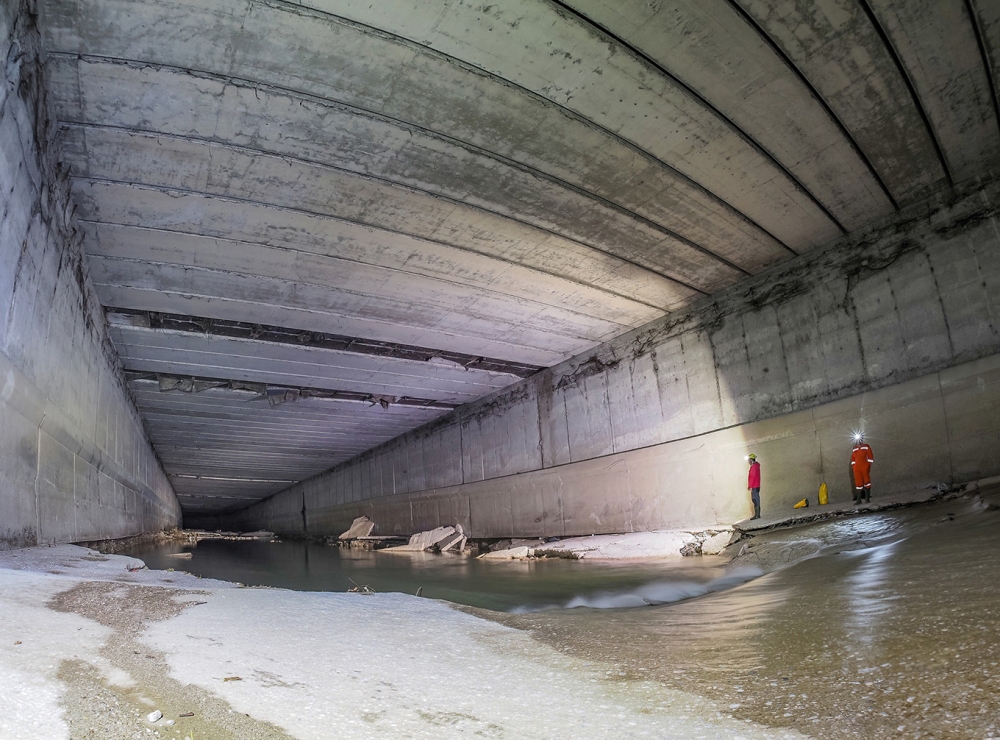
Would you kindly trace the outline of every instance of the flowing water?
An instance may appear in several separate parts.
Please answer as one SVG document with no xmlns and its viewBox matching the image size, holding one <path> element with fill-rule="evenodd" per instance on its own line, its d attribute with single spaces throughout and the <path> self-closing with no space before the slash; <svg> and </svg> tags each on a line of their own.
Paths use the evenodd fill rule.
<svg viewBox="0 0 1000 740">
<path fill-rule="evenodd" d="M 994 493 L 826 522 L 755 536 L 733 564 L 711 557 L 628 564 L 569 561 L 493 562 L 434 555 L 400 556 L 299 543 L 204 541 L 187 562 L 165 556 L 177 546 L 131 552 L 153 567 L 173 567 L 209 577 L 306 590 L 347 590 L 352 580 L 381 591 L 396 590 L 455 601 L 486 617 L 526 630 L 560 650 L 604 666 L 608 676 L 622 681 L 651 680 L 713 699 L 737 717 L 822 738 L 1000 738 L 1000 506 Z"/>
</svg>

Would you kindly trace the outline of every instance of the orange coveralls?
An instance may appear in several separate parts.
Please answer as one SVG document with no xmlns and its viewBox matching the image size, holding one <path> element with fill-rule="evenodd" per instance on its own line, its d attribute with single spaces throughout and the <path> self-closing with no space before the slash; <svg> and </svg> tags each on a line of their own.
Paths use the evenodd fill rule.
<svg viewBox="0 0 1000 740">
<path fill-rule="evenodd" d="M 851 455 L 851 462 L 856 489 L 860 490 L 864 488 L 870 489 L 871 485 L 870 474 L 870 467 L 873 460 L 873 455 L 872 448 L 866 442 L 860 442 L 855 445 Z"/>
</svg>

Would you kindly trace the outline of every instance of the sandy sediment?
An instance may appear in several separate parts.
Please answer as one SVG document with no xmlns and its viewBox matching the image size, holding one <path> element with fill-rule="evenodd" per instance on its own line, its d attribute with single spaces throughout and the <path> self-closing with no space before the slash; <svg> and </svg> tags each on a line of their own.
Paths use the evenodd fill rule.
<svg viewBox="0 0 1000 740">
<path fill-rule="evenodd" d="M 181 573 L 142 570 L 140 560 L 63 546 L 0 553 L 0 607 L 11 642 L 0 646 L 0 738 L 164 738 L 201 740 L 294 737 L 300 740 L 469 737 L 566 738 L 720 737 L 738 735 L 748 739 L 799 736 L 735 721 L 710 700 L 636 677 L 627 681 L 598 665 L 562 654 L 524 632 L 463 613 L 442 602 L 398 594 L 311 593 L 238 587 Z M 154 725 L 145 717 L 156 708 L 165 717 Z M 10 676 L 15 676 L 27 690 L 9 690 Z"/>
<path fill-rule="evenodd" d="M 115 632 L 101 649 L 101 655 L 131 678 L 132 686 L 111 685 L 92 665 L 80 660 L 64 661 L 58 674 L 68 687 L 63 699 L 72 738 L 100 738 L 104 740 L 127 740 L 152 736 L 204 738 L 223 740 L 283 739 L 292 737 L 273 724 L 256 720 L 233 710 L 229 704 L 204 690 L 172 679 L 164 655 L 142 643 L 140 637 L 150 623 L 168 619 L 205 602 L 187 600 L 179 601 L 174 597 L 205 595 L 203 591 L 179 591 L 163 587 L 84 581 L 52 597 L 48 606 L 57 611 L 77 614 L 111 628 Z M 149 723 L 146 716 L 155 709 L 159 709 L 167 720 L 173 719 L 174 725 Z"/>
</svg>

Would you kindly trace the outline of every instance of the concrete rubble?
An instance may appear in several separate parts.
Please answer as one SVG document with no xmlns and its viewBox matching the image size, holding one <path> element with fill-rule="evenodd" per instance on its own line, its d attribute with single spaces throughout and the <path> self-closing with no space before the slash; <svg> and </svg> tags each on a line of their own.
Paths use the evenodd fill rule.
<svg viewBox="0 0 1000 740">
<path fill-rule="evenodd" d="M 395 547 L 385 548 L 383 552 L 410 552 L 463 550 L 467 539 L 461 525 L 440 527 L 430 530 L 413 534 L 407 544 Z"/>
<path fill-rule="evenodd" d="M 496 560 L 539 558 L 594 559 L 617 560 L 674 557 L 699 554 L 712 555 L 721 554 L 733 538 L 733 528 L 725 527 L 693 532 L 687 531 L 662 531 L 627 533 L 615 535 L 595 535 L 554 540 L 501 540 L 491 551 L 479 556 L 483 559 Z"/>
<path fill-rule="evenodd" d="M 446 552 L 453 551 L 462 552 L 465 548 L 467 537 L 460 531 L 456 529 L 455 533 L 436 543 L 435 548 L 440 552 Z"/>
<path fill-rule="evenodd" d="M 362 516 L 355 519 L 348 530 L 339 535 L 339 540 L 350 540 L 370 536 L 375 527 L 375 522 L 366 516 Z"/>
</svg>

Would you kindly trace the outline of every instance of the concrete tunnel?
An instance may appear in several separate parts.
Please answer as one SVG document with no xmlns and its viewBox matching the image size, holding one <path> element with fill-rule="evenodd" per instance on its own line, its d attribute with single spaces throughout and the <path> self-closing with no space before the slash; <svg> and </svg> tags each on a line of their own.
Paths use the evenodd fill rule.
<svg viewBox="0 0 1000 740">
<path fill-rule="evenodd" d="M 1 0 L 0 22 L 0 548 L 118 538 L 180 526 L 329 536 L 366 514 L 387 534 L 408 534 L 457 521 L 474 537 L 557 536 L 727 525 L 749 515 L 744 456 L 754 451 L 764 463 L 764 513 L 783 511 L 827 482 L 832 502 L 850 500 L 850 434 L 863 429 L 879 450 L 875 496 L 1000 475 L 1000 87 L 1000 4 L 986 0 L 675 0 L 507 0 L 501 3 L 322 0 Z"/>
</svg>

